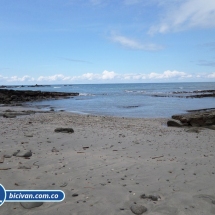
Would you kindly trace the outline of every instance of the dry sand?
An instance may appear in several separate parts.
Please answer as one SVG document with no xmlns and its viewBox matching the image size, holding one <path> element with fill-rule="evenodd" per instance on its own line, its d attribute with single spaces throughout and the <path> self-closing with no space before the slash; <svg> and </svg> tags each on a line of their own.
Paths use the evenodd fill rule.
<svg viewBox="0 0 215 215">
<path fill-rule="evenodd" d="M 199 133 L 188 132 L 183 128 L 165 127 L 166 119 L 138 119 L 79 115 L 63 112 L 52 113 L 40 113 L 14 118 L 6 118 L 0 117 L 0 156 L 13 154 L 16 150 L 30 149 L 33 153 L 30 159 L 13 156 L 9 158 L 4 158 L 4 162 L 0 164 L 0 175 L 0 182 L 6 190 L 39 189 L 59 189 L 65 191 L 65 200 L 59 203 L 45 203 L 39 207 L 28 209 L 23 208 L 20 203 L 4 203 L 0 208 L 0 214 L 6 215 L 10 214 L 47 215 L 77 215 L 100 215 L 125 215 L 134 214 L 131 210 L 131 205 L 144 206 L 148 209 L 144 214 L 157 215 L 182 215 L 193 214 L 197 215 L 210 214 L 215 214 L 215 131 L 203 128 Z M 58 127 L 74 128 L 73 134 L 53 132 Z M 142 194 L 158 196 L 158 201 L 148 198 L 139 198 Z M 0 108 L 1 111 L 6 108 Z"/>
</svg>

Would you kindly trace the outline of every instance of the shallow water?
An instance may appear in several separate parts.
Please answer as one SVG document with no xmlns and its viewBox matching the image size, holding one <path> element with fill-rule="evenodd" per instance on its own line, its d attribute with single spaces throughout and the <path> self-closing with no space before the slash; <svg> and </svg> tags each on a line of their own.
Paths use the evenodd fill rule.
<svg viewBox="0 0 215 215">
<path fill-rule="evenodd" d="M 40 102 L 28 103 L 31 105 L 48 105 L 53 107 L 57 110 L 64 110 L 82 114 L 90 114 L 103 115 L 127 117 L 171 117 L 173 114 L 184 113 L 188 110 L 208 108 L 215 108 L 215 98 L 179 98 L 175 92 L 183 92 L 181 91 L 191 92 L 185 95 L 192 95 L 192 91 L 201 90 L 215 90 L 215 83 L 162 83 L 146 84 L 140 83 L 142 84 L 80 84 L 63 86 L 65 85 L 54 85 L 43 87 L 28 87 L 14 88 L 21 90 L 37 90 L 46 91 L 69 92 L 77 92 L 81 94 L 76 97 L 68 99 L 44 101 Z M 171 97 L 154 97 L 157 96 L 164 96 L 167 95 Z"/>
</svg>

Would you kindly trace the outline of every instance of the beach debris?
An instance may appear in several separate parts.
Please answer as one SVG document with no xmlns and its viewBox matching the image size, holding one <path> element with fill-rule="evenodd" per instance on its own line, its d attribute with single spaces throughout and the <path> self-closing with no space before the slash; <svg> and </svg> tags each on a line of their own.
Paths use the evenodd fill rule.
<svg viewBox="0 0 215 215">
<path fill-rule="evenodd" d="M 83 147 L 84 150 L 88 149 L 90 147 Z"/>
<path fill-rule="evenodd" d="M 20 205 L 26 209 L 29 209 L 37 207 L 41 207 L 39 206 L 43 205 L 43 202 L 23 202 L 19 203 L 22 204 Z"/>
<path fill-rule="evenodd" d="M 28 158 L 32 156 L 32 154 L 31 150 L 22 150 L 24 151 L 17 150 L 17 152 L 15 152 L 14 151 L 13 156 L 19 157 L 23 157 Z"/>
<path fill-rule="evenodd" d="M 157 201 L 162 198 L 158 195 L 150 195 L 142 194 L 140 197 L 140 198 L 145 199 L 149 199 L 153 201 Z"/>
<path fill-rule="evenodd" d="M 56 128 L 54 131 L 58 133 L 58 132 L 65 133 L 74 133 L 74 132 L 73 128 Z"/>
<path fill-rule="evenodd" d="M 4 156 L 2 154 L 0 157 L 0 163 L 4 163 Z"/>
<path fill-rule="evenodd" d="M 145 206 L 133 204 L 130 208 L 130 209 L 134 214 L 139 215 L 140 215 L 146 212 L 147 210 L 147 208 Z"/>
</svg>

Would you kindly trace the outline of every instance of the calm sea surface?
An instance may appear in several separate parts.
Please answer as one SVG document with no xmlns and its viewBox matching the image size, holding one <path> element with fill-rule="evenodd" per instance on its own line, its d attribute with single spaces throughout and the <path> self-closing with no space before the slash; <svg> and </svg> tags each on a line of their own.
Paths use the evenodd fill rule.
<svg viewBox="0 0 215 215">
<path fill-rule="evenodd" d="M 215 83 L 162 83 L 146 84 L 142 83 L 140 84 L 90 84 L 58 85 L 53 85 L 45 87 L 30 87 L 14 88 L 21 90 L 37 90 L 46 91 L 69 92 L 77 92 L 81 94 L 76 97 L 69 99 L 56 100 L 28 103 L 31 105 L 37 105 L 46 109 L 50 109 L 50 106 L 55 108 L 55 110 L 65 110 L 71 112 L 83 114 L 91 114 L 111 116 L 130 117 L 171 117 L 173 114 L 184 113 L 189 110 L 208 108 L 215 108 L 215 98 L 180 98 L 176 96 L 180 95 L 173 92 L 184 92 L 182 91 L 191 92 L 185 95 L 191 95 L 192 91 L 201 90 L 215 90 Z M 159 96 L 165 96 L 167 95 L 170 97 L 156 97 Z M 179 94 L 184 96 L 185 94 Z"/>
</svg>

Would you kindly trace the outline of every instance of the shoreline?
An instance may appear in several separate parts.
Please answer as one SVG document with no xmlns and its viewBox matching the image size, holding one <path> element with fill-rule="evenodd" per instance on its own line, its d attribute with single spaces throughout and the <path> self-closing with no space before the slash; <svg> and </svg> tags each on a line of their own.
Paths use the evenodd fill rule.
<svg viewBox="0 0 215 215">
<path fill-rule="evenodd" d="M 32 189 L 63 190 L 66 196 L 64 201 L 59 203 L 47 202 L 38 207 L 26 209 L 19 203 L 5 203 L 1 208 L 1 214 L 15 214 L 19 215 L 28 214 L 56 215 L 60 213 L 64 215 L 71 214 L 101 214 L 108 215 L 113 214 L 132 215 L 135 208 L 143 206 L 147 208 L 146 214 L 172 215 L 189 214 L 212 214 L 215 209 L 215 190 L 214 186 L 215 172 L 215 147 L 214 143 L 215 137 L 214 131 L 202 128 L 198 131 L 189 131 L 185 128 L 167 127 L 162 124 L 168 119 L 124 118 L 73 114 L 65 112 L 47 112 L 28 115 L 15 118 L 8 118 L 0 117 L 1 148 L 0 155 L 4 160 L 0 165 L 0 177 L 1 183 L 7 190 Z M 18 150 L 22 152 L 31 150 L 32 156 L 27 159 L 11 155 Z M 74 133 L 56 133 L 55 128 L 72 128 Z"/>
</svg>

